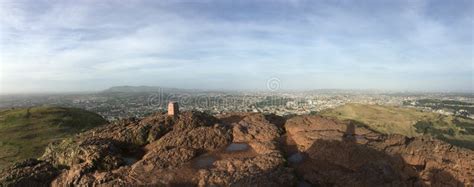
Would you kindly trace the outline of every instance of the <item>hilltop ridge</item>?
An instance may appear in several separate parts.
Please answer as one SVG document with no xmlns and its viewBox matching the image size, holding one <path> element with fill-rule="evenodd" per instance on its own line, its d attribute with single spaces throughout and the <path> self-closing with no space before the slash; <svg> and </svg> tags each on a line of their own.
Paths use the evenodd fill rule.
<svg viewBox="0 0 474 187">
<path fill-rule="evenodd" d="M 175 116 L 158 113 L 143 119 L 127 119 L 95 128 L 63 141 L 49 146 L 41 158 L 24 161 L 4 170 L 0 178 L 0 183 L 8 185 L 112 185 L 158 185 L 237 186 L 263 186 L 330 185 L 343 186 L 350 185 L 365 186 L 398 185 L 410 186 L 417 185 L 474 185 L 474 151 L 456 147 L 429 137 L 407 137 L 400 135 L 384 135 L 352 123 L 347 123 L 313 115 L 296 116 L 289 118 L 258 113 L 236 113 L 214 116 L 205 113 L 189 111 Z"/>
<path fill-rule="evenodd" d="M 353 103 L 320 112 L 319 114 L 323 116 L 335 118 L 341 120 L 349 120 L 358 123 L 378 132 L 386 134 L 399 134 L 410 137 L 428 135 L 454 145 L 474 150 L 474 120 L 472 119 L 460 116 L 446 115 L 430 112 L 425 112 L 411 108 L 377 105 L 357 104 Z"/>
<path fill-rule="evenodd" d="M 97 114 L 83 109 L 45 106 L 43 107 L 15 108 L 12 109 L 0 110 L 0 169 L 1 169 L 15 162 L 28 158 L 34 158 L 42 155 L 46 146 L 51 142 L 61 140 L 64 138 L 72 136 L 78 133 L 107 123 L 107 121 Z"/>
</svg>

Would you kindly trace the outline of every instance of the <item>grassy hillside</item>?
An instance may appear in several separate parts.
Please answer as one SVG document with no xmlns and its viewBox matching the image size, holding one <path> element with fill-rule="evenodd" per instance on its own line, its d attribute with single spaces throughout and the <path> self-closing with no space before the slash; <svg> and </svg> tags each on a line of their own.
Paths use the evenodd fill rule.
<svg viewBox="0 0 474 187">
<path fill-rule="evenodd" d="M 41 156 L 47 144 L 55 140 L 61 139 L 76 133 L 107 123 L 102 117 L 94 113 L 80 109 L 70 108 L 48 107 L 35 107 L 28 108 L 4 110 L 0 111 L 0 170 L 13 162 L 28 158 L 35 158 Z"/>
<path fill-rule="evenodd" d="M 375 105 L 352 104 L 348 104 L 337 108 L 326 110 L 321 112 L 320 115 L 329 117 L 333 117 L 342 120 L 353 120 L 364 124 L 376 131 L 388 134 L 400 134 L 408 136 L 417 136 L 427 134 L 455 145 L 471 149 L 474 149 L 474 120 L 465 118 L 451 116 L 447 116 L 435 113 L 427 112 L 423 112 L 415 109 Z"/>
</svg>

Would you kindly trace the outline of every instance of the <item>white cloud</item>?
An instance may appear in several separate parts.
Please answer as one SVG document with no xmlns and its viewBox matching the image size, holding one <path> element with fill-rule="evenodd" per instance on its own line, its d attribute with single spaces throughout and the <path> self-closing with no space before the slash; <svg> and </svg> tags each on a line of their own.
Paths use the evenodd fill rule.
<svg viewBox="0 0 474 187">
<path fill-rule="evenodd" d="M 146 84 L 161 83 L 167 80 L 177 86 L 201 82 L 214 75 L 229 74 L 221 78 L 223 82 L 249 81 L 249 87 L 253 87 L 251 80 L 279 75 L 291 82 L 302 82 L 293 87 L 305 88 L 319 82 L 318 86 L 346 88 L 355 81 L 357 86 L 401 88 L 408 73 L 423 85 L 438 75 L 465 75 L 461 82 L 472 84 L 472 79 L 465 72 L 473 72 L 472 61 L 472 34 L 470 42 L 458 43 L 460 28 L 454 28 L 426 16 L 426 5 L 424 1 L 417 2 L 413 5 L 401 3 L 400 7 L 387 7 L 372 14 L 366 9 L 347 9 L 348 5 L 322 5 L 312 9 L 306 9 L 305 2 L 293 2 L 288 9 L 288 20 L 275 19 L 270 15 L 253 12 L 256 19 L 240 18 L 227 18 L 240 10 L 219 13 L 219 17 L 208 12 L 217 10 L 200 9 L 192 4 L 180 3 L 168 3 L 155 5 L 113 2 L 100 2 L 88 1 L 33 4 L 3 1 L 0 7 L 0 72 L 1 92 L 14 91 L 34 91 L 40 88 L 44 90 L 58 88 L 57 84 L 80 83 L 87 85 L 92 80 L 103 81 L 90 87 L 85 86 L 77 89 L 99 89 L 121 83 L 130 78 L 129 83 Z M 448 78 L 438 87 L 425 89 L 459 89 L 470 85 L 454 84 L 450 81 L 458 78 Z M 385 75 L 393 75 L 387 83 L 372 80 L 387 80 Z M 63 90 L 75 90 L 73 86 L 62 86 Z M 468 24 L 472 27 L 472 19 L 462 18 Z M 32 83 L 17 87 L 21 81 Z M 321 84 L 325 81 L 331 84 Z"/>
</svg>

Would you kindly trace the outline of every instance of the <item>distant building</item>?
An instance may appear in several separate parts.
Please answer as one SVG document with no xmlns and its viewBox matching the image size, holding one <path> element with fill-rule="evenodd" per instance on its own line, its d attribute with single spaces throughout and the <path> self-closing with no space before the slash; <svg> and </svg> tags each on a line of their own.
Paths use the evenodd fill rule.
<svg viewBox="0 0 474 187">
<path fill-rule="evenodd" d="M 179 113 L 179 111 L 178 102 L 172 102 L 174 101 L 170 102 L 169 101 L 168 108 L 168 115 L 172 116 L 180 114 Z"/>
</svg>

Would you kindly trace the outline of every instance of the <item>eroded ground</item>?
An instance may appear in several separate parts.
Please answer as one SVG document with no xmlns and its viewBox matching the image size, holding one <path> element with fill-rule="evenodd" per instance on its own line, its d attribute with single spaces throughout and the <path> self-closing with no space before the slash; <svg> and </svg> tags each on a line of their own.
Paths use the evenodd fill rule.
<svg viewBox="0 0 474 187">
<path fill-rule="evenodd" d="M 62 142 L 50 145 L 42 157 L 16 164 L 3 174 L 0 180 L 5 185 L 51 185 L 55 186 L 74 185 L 116 185 L 215 186 L 316 186 L 377 186 L 381 185 L 414 186 L 436 185 L 441 186 L 474 185 L 474 153 L 470 150 L 459 148 L 428 137 L 410 138 L 399 135 L 383 135 L 362 127 L 316 116 L 298 116 L 287 119 L 278 116 L 253 113 L 240 113 L 224 115 L 216 117 L 197 112 L 185 112 L 176 117 L 157 114 L 141 120 L 129 119 L 94 129 Z"/>
</svg>

